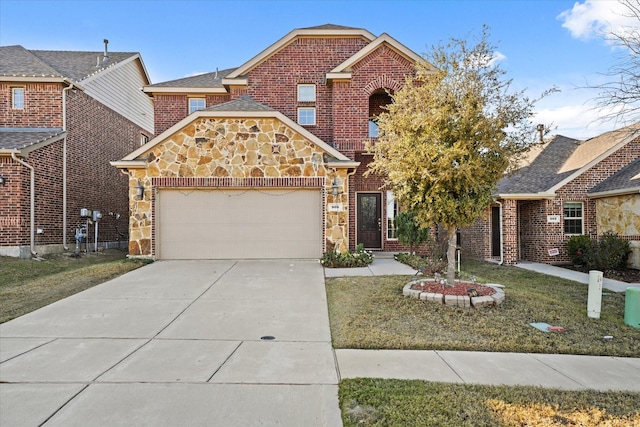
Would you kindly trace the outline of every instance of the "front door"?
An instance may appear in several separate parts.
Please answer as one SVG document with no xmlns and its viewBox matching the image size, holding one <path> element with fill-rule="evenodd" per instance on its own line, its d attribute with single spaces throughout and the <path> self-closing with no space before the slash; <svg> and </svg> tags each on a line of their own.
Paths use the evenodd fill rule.
<svg viewBox="0 0 640 427">
<path fill-rule="evenodd" d="M 491 234 L 492 238 L 492 251 L 491 253 L 492 257 L 500 256 L 500 244 L 501 240 L 500 231 L 500 224 L 501 220 L 500 215 L 500 208 L 495 206 L 491 208 L 492 216 L 492 230 Z"/>
<path fill-rule="evenodd" d="M 357 221 L 358 226 L 357 235 L 357 244 L 361 244 L 368 249 L 382 249 L 382 226 L 381 203 L 381 193 L 358 193 L 357 198 L 357 212 L 358 216 Z"/>
</svg>

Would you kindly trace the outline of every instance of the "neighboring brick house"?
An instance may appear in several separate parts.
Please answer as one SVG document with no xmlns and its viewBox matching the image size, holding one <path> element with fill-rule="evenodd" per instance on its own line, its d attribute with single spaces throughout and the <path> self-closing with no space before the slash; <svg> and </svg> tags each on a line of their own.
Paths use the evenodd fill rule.
<svg viewBox="0 0 640 427">
<path fill-rule="evenodd" d="M 109 161 L 117 160 L 153 136 L 153 103 L 140 89 L 150 81 L 139 53 L 108 52 L 106 39 L 104 52 L 84 52 L 29 50 L 21 46 L 0 46 L 0 255 L 20 257 L 74 249 L 76 229 L 88 224 L 86 218 L 79 217 L 81 208 L 100 210 L 103 215 L 98 227 L 98 240 L 101 247 L 127 241 L 128 222 L 127 177 L 109 165 Z M 89 225 L 89 240 L 95 249 L 95 227 Z"/>
<path fill-rule="evenodd" d="M 156 138 L 112 165 L 129 172 L 130 218 L 130 255 L 160 258 L 319 258 L 324 251 L 354 249 L 359 243 L 371 250 L 396 250 L 401 248 L 395 236 L 394 216 L 398 210 L 392 193 L 381 188 L 384 180 L 378 176 L 362 176 L 372 158 L 367 152 L 367 144 L 376 142 L 375 118 L 391 100 L 391 94 L 402 87 L 407 76 L 413 75 L 419 56 L 386 34 L 375 36 L 365 29 L 328 25 L 294 30 L 239 67 L 147 86 L 143 89 L 154 99 Z"/>
<path fill-rule="evenodd" d="M 640 220 L 638 196 L 638 184 L 631 175 L 640 167 L 637 160 L 640 156 L 640 126 L 636 124 L 583 141 L 557 136 L 542 145 L 532 149 L 526 162 L 516 173 L 501 180 L 498 186 L 496 201 L 474 225 L 461 229 L 461 248 L 463 254 L 484 259 L 490 259 L 514 265 L 520 260 L 552 264 L 560 264 L 570 262 L 565 244 L 572 235 L 583 234 L 595 238 L 608 231 L 614 231 L 631 242 L 640 240 Z"/>
</svg>

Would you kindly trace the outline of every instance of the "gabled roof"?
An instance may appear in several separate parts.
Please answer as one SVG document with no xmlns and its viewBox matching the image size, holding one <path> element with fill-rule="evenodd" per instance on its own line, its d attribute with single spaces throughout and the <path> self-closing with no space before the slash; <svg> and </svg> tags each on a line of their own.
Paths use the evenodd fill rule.
<svg viewBox="0 0 640 427">
<path fill-rule="evenodd" d="M 598 184 L 586 194 L 590 197 L 595 198 L 629 194 L 640 193 L 640 157 L 623 168 L 612 176 Z"/>
<path fill-rule="evenodd" d="M 376 37 L 365 29 L 349 27 L 345 27 L 331 24 L 320 25 L 322 26 L 295 29 L 277 41 L 229 74 L 228 79 L 233 79 L 240 78 L 261 62 L 278 52 L 284 48 L 297 38 L 303 36 L 310 37 L 314 36 L 321 37 L 337 36 L 344 37 L 360 37 L 368 41 L 373 41 Z"/>
<path fill-rule="evenodd" d="M 28 50 L 21 46 L 0 46 L 0 77 L 12 79 L 27 78 L 40 80 L 46 78 L 67 79 L 76 83 L 80 83 L 84 80 L 104 70 L 129 60 L 140 58 L 139 54 L 135 52 L 108 52 L 108 61 L 103 61 L 104 52 L 82 51 L 64 51 Z M 145 69 L 146 80 L 149 80 L 148 76 Z"/>
<path fill-rule="evenodd" d="M 608 132 L 591 139 L 582 141 L 558 135 L 545 144 L 540 148 L 534 148 L 522 167 L 515 173 L 502 179 L 498 185 L 498 196 L 505 198 L 517 198 L 530 199 L 552 197 L 558 189 L 570 182 L 613 153 L 637 137 L 640 131 L 640 122 L 624 128 Z"/>
<path fill-rule="evenodd" d="M 186 92 L 195 93 L 216 92 L 215 89 L 221 89 L 221 93 L 227 93 L 222 83 L 222 79 L 236 69 L 234 67 L 229 69 L 221 70 L 164 82 L 150 85 L 144 87 L 144 92 L 150 93 L 169 92 Z"/>
<path fill-rule="evenodd" d="M 0 152 L 17 152 L 19 151 L 24 153 L 30 151 L 34 148 L 57 141 L 65 137 L 66 133 L 62 129 L 58 128 L 0 128 Z"/>
<path fill-rule="evenodd" d="M 217 118 L 275 118 L 300 134 L 305 138 L 315 144 L 329 155 L 336 159 L 334 166 L 351 167 L 357 166 L 360 162 L 355 162 L 280 112 L 256 101 L 248 95 L 243 95 L 236 99 L 201 110 L 196 111 L 151 140 L 119 161 L 111 162 L 111 165 L 120 168 L 146 168 L 146 161 L 142 157 L 153 148 L 198 118 L 208 117 Z"/>
<path fill-rule="evenodd" d="M 256 101 L 251 97 L 247 95 L 242 95 L 234 100 L 224 103 L 215 105 L 208 108 L 205 110 L 212 111 L 274 111 L 274 109 Z"/>
</svg>

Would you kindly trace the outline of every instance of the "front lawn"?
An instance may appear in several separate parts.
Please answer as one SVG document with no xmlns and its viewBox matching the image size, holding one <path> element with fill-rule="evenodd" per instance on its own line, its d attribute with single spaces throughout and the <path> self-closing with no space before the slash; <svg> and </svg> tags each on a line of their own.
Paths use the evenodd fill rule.
<svg viewBox="0 0 640 427">
<path fill-rule="evenodd" d="M 64 254 L 46 255 L 42 261 L 6 257 L 0 257 L 0 324 L 25 314 L 86 289 L 99 284 L 144 265 L 146 261 L 126 259 L 126 250 L 109 249 L 103 252 L 82 254 L 78 259 Z"/>
<path fill-rule="evenodd" d="M 402 296 L 402 289 L 412 276 L 349 277 L 328 279 L 326 284 L 333 344 L 335 348 L 380 349 L 414 349 L 554 353 L 640 357 L 640 331 L 624 324 L 624 294 L 608 293 L 603 294 L 601 319 L 591 319 L 586 316 L 587 285 L 508 266 L 503 266 L 467 259 L 462 266 L 462 277 L 475 275 L 479 283 L 497 283 L 505 285 L 506 301 L 498 307 L 479 309 L 451 308 Z M 564 327 L 565 333 L 544 333 L 530 326 L 531 322 L 541 322 Z"/>
<path fill-rule="evenodd" d="M 345 427 L 356 426 L 475 426 L 599 426 L 616 427 L 640 425 L 640 411 L 638 407 L 640 393 L 624 392 L 601 392 L 592 390 L 576 391 L 566 391 L 520 386 L 516 387 L 452 384 L 437 383 L 422 381 L 367 379 L 342 380 L 339 389 L 340 406 Z"/>
</svg>

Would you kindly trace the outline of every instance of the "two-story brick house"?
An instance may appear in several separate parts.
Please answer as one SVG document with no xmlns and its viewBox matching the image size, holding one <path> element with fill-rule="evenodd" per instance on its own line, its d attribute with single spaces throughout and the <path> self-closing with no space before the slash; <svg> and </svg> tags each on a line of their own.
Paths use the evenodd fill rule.
<svg viewBox="0 0 640 427">
<path fill-rule="evenodd" d="M 109 161 L 117 160 L 153 136 L 153 103 L 140 89 L 150 81 L 139 53 L 108 52 L 106 39 L 104 52 L 28 50 L 21 46 L 0 46 L 0 255 L 22 257 L 64 250 L 74 250 L 76 230 L 87 225 L 87 219 L 80 216 L 82 208 L 102 211 L 103 217 L 99 222 L 97 238 L 101 247 L 128 241 L 128 179 L 109 165 Z M 88 225 L 89 240 L 95 244 L 95 226 Z"/>
<path fill-rule="evenodd" d="M 501 179 L 496 192 L 496 201 L 474 225 L 461 229 L 461 248 L 463 254 L 483 259 L 490 259 L 509 264 L 525 261 L 558 264 L 569 262 L 566 244 L 572 235 L 588 235 L 594 240 L 606 232 L 614 232 L 632 243 L 635 252 L 632 258 L 640 260 L 638 248 L 640 241 L 640 197 L 638 193 L 640 164 L 640 124 L 635 124 L 585 140 L 578 140 L 558 135 L 531 150 L 521 168 L 516 173 Z M 633 267 L 640 268 L 638 261 L 633 261 Z"/>
<path fill-rule="evenodd" d="M 130 255 L 163 258 L 270 258 L 286 257 L 319 258 L 324 251 L 354 249 L 359 243 L 372 250 L 394 250 L 400 247 L 395 235 L 394 217 L 398 210 L 392 193 L 382 188 L 381 177 L 363 175 L 372 159 L 365 148 L 377 138 L 375 118 L 391 100 L 391 94 L 402 87 L 407 76 L 413 75 L 419 56 L 387 34 L 376 36 L 363 29 L 329 25 L 294 30 L 239 67 L 147 86 L 143 90 L 154 99 L 156 138 L 112 165 L 129 172 L 130 218 Z"/>
</svg>

